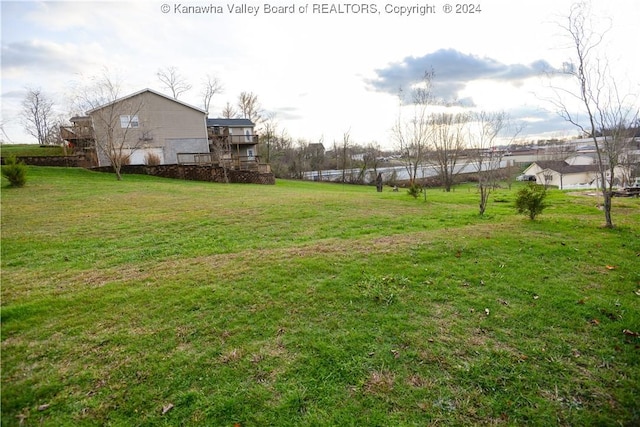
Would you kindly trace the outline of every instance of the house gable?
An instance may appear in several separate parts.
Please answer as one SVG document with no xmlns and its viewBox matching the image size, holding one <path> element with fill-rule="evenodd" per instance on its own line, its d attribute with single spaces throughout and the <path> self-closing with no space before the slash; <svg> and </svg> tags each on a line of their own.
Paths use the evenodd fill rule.
<svg viewBox="0 0 640 427">
<path fill-rule="evenodd" d="M 86 112 L 91 117 L 97 142 L 97 150 L 99 166 L 109 164 L 107 154 L 100 148 L 105 146 L 104 142 L 107 129 L 111 128 L 119 144 L 123 146 L 123 155 L 128 155 L 133 163 L 144 163 L 146 153 L 159 155 L 161 164 L 170 164 L 177 163 L 177 154 L 181 152 L 202 153 L 209 153 L 206 125 L 206 111 L 174 99 L 150 89 L 145 89 Z"/>
<path fill-rule="evenodd" d="M 191 105 L 170 97 L 166 95 L 151 89 L 146 88 L 128 95 L 122 97 L 88 111 L 87 111 L 86 115 L 90 115 L 95 112 L 108 107 L 114 104 L 121 103 L 126 100 L 137 97 L 141 95 L 146 93 L 150 93 L 167 100 L 173 103 L 179 104 L 199 112 L 206 115 L 206 111 L 197 107 Z"/>
</svg>

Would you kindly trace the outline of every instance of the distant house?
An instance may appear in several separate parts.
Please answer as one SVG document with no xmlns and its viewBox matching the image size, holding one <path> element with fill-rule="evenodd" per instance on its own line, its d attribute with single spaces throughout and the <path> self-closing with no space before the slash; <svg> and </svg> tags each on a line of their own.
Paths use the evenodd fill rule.
<svg viewBox="0 0 640 427">
<path fill-rule="evenodd" d="M 578 156 L 566 161 L 536 161 L 524 170 L 523 175 L 534 175 L 538 184 L 555 186 L 561 189 L 580 187 L 596 187 L 600 186 L 599 174 L 597 165 L 587 156 Z M 623 167 L 617 166 L 614 172 L 616 177 L 621 177 L 626 176 L 626 172 Z M 616 179 L 615 185 L 619 185 L 619 179 Z"/>
<path fill-rule="evenodd" d="M 90 155 L 97 166 L 109 166 L 110 161 L 105 150 L 107 135 L 112 132 L 115 141 L 123 147 L 122 156 L 126 158 L 125 164 L 143 164 L 152 162 L 158 164 L 178 164 L 179 153 L 209 153 L 205 111 L 150 89 L 145 89 L 87 111 L 86 116 L 77 116 L 70 119 L 72 126 L 62 126 L 60 135 L 71 146 Z"/>
<path fill-rule="evenodd" d="M 573 166 L 583 166 L 592 165 L 596 164 L 595 154 L 576 154 L 565 159 L 566 163 Z"/>
<path fill-rule="evenodd" d="M 260 164 L 257 152 L 257 146 L 259 139 L 254 130 L 255 125 L 251 120 L 243 118 L 209 118 L 207 121 L 207 128 L 209 143 L 209 149 L 213 154 L 215 161 L 221 163 L 226 166 L 236 169 L 256 169 Z"/>
</svg>

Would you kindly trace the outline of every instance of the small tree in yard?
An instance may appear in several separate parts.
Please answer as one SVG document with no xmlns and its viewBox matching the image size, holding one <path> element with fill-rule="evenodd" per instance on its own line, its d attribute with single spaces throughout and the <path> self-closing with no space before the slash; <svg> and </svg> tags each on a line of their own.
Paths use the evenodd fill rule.
<svg viewBox="0 0 640 427">
<path fill-rule="evenodd" d="M 620 94 L 615 78 L 611 74 L 611 62 L 605 57 L 603 41 L 606 34 L 610 28 L 599 27 L 598 23 L 608 21 L 592 14 L 589 1 L 580 1 L 573 4 L 565 23 L 560 26 L 568 38 L 573 52 L 571 60 L 564 64 L 563 74 L 573 83 L 572 87 L 552 87 L 555 96 L 550 100 L 560 115 L 592 140 L 596 150 L 596 161 L 599 185 L 603 195 L 603 208 L 607 228 L 613 228 L 614 224 L 611 216 L 613 187 L 616 181 L 615 171 L 621 160 L 622 155 L 631 136 L 628 131 L 638 117 L 637 94 L 632 93 Z"/>
<path fill-rule="evenodd" d="M 415 182 L 410 185 L 410 186 L 407 191 L 407 193 L 415 199 L 417 199 L 422 192 L 424 191 L 422 187 L 416 182 Z"/>
<path fill-rule="evenodd" d="M 149 137 L 149 127 L 139 122 L 139 117 L 144 105 L 142 97 L 132 97 L 120 99 L 121 87 L 120 82 L 110 76 L 105 69 L 102 76 L 95 79 L 93 84 L 80 89 L 76 101 L 78 110 L 85 111 L 91 116 L 93 125 L 96 130 L 95 144 L 97 155 L 106 157 L 115 172 L 117 180 L 122 180 L 121 169 L 123 165 L 129 164 L 131 154 L 142 146 L 144 140 Z"/>
<path fill-rule="evenodd" d="M 531 220 L 535 220 L 535 217 L 541 213 L 546 206 L 544 200 L 547 194 L 544 186 L 530 183 L 518 191 L 516 198 L 515 206 L 518 213 L 528 215 Z"/>
<path fill-rule="evenodd" d="M 22 103 L 22 109 L 21 114 L 25 130 L 31 135 L 37 139 L 40 145 L 50 144 L 55 142 L 53 131 L 55 128 L 54 123 L 53 100 L 48 96 L 39 88 L 28 88 L 26 96 Z"/>
<path fill-rule="evenodd" d="M 2 174 L 9 182 L 12 187 L 21 187 L 25 185 L 26 181 L 26 174 L 27 170 L 25 165 L 21 162 L 17 161 L 15 157 L 9 157 L 5 159 L 5 164 L 2 168 Z"/>
</svg>

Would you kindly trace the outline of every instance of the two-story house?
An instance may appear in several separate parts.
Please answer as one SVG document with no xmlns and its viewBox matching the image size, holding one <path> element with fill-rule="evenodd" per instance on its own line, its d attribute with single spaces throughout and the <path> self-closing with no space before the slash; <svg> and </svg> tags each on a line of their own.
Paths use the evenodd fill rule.
<svg viewBox="0 0 640 427">
<path fill-rule="evenodd" d="M 243 118 L 216 118 L 212 119 L 207 119 L 207 125 L 210 151 L 213 153 L 217 161 L 229 167 L 237 169 L 255 169 L 259 164 L 257 152 L 258 136 L 255 134 L 254 129 L 255 125 L 251 120 Z"/>
<path fill-rule="evenodd" d="M 178 164 L 178 153 L 209 153 L 209 146 L 206 123 L 206 111 L 150 89 L 144 89 L 87 111 L 85 116 L 77 116 L 70 119 L 72 126 L 61 127 L 61 137 L 75 148 L 91 155 L 96 166 L 107 166 L 111 164 L 109 150 L 116 150 L 123 159 L 123 164 Z"/>
</svg>

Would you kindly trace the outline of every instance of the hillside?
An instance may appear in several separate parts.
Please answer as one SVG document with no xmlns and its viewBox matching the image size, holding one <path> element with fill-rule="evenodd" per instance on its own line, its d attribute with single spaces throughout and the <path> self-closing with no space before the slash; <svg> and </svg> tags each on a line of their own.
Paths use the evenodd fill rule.
<svg viewBox="0 0 640 427">
<path fill-rule="evenodd" d="M 486 217 L 477 217 L 478 194 L 473 186 L 457 187 L 454 192 L 428 191 L 427 200 L 410 198 L 404 191 L 376 193 L 375 188 L 279 180 L 275 186 L 227 185 L 127 175 L 120 183 L 111 175 L 79 169 L 30 167 L 25 188 L 2 188 L 2 425 L 421 425 L 436 424 L 632 425 L 640 422 L 637 400 L 640 390 L 640 199 L 615 199 L 613 213 L 617 229 L 606 230 L 594 198 L 551 190 L 548 207 L 535 222 L 514 213 L 513 202 L 517 186 L 493 193 Z"/>
</svg>

